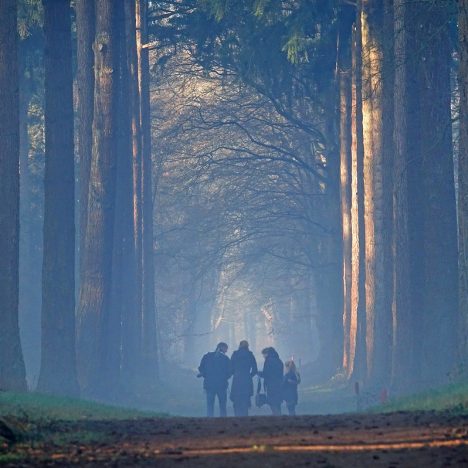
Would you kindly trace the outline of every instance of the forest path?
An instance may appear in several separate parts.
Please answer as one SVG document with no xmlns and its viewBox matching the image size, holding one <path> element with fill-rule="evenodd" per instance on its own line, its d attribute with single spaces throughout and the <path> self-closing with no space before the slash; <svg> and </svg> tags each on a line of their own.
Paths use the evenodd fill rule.
<svg viewBox="0 0 468 468">
<path fill-rule="evenodd" d="M 11 466 L 127 466 L 248 467 L 317 466 L 332 467 L 397 466 L 417 467 L 468 466 L 468 416 L 429 412 L 431 413 L 407 413 L 322 416 L 229 418 L 224 419 L 184 418 L 151 419 L 119 421 L 86 421 L 75 423 L 57 423 L 53 430 L 60 432 L 68 442 L 63 444 L 52 443 L 14 449 L 21 454 L 21 462 L 12 461 Z M 88 443 L 76 441 L 89 432 L 100 436 Z"/>
</svg>

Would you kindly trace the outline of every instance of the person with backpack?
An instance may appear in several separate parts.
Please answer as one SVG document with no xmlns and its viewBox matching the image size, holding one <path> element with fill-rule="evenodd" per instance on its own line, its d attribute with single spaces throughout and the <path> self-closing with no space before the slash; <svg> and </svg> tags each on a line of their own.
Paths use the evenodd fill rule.
<svg viewBox="0 0 468 468">
<path fill-rule="evenodd" d="M 253 394 L 253 378 L 257 373 L 257 363 L 253 354 L 249 349 L 248 341 L 244 340 L 240 342 L 239 349 L 234 352 L 231 358 L 231 362 L 233 375 L 230 398 L 233 403 L 235 416 L 248 416 L 248 412 L 251 405 L 251 398 Z"/>
<path fill-rule="evenodd" d="M 264 386 L 266 393 L 266 397 L 267 403 L 270 407 L 273 415 L 281 415 L 281 406 L 283 399 L 282 391 L 283 379 L 283 364 L 276 350 L 272 347 L 269 347 L 262 350 L 262 354 L 265 360 L 263 371 L 258 374 L 264 379 Z"/>
<path fill-rule="evenodd" d="M 286 403 L 288 410 L 290 416 L 296 416 L 296 411 L 295 409 L 298 403 L 298 386 L 301 381 L 300 375 L 297 371 L 296 366 L 292 359 L 285 362 L 285 373 L 283 383 L 283 398 Z"/>
<path fill-rule="evenodd" d="M 226 354 L 228 350 L 228 345 L 222 341 L 217 346 L 214 352 L 209 352 L 203 356 L 199 368 L 199 377 L 203 377 L 204 381 L 203 386 L 206 394 L 207 414 L 208 417 L 213 417 L 216 396 L 218 399 L 221 417 L 227 417 L 227 397 L 228 381 L 232 374 L 231 369 L 231 363 L 229 358 Z"/>
</svg>

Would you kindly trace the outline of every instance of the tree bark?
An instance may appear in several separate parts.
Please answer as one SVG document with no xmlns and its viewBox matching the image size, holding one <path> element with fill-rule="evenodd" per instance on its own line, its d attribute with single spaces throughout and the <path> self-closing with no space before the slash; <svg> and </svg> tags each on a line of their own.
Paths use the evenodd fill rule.
<svg viewBox="0 0 468 468">
<path fill-rule="evenodd" d="M 147 24 L 147 0 L 136 0 L 136 32 L 138 59 L 138 78 L 140 102 L 141 149 L 142 155 L 142 259 L 142 310 L 143 332 L 142 346 L 143 358 L 147 362 L 146 367 L 151 377 L 157 379 L 159 374 L 158 355 L 158 348 L 156 328 L 155 285 L 154 266 L 153 231 L 153 201 L 151 123 L 150 78 L 148 49 L 141 47 L 148 41 Z"/>
<path fill-rule="evenodd" d="M 114 264 L 113 268 L 114 280 L 114 294 L 115 308 L 119 310 L 122 324 L 122 342 L 121 383 L 127 392 L 132 392 L 136 382 L 136 377 L 141 366 L 140 357 L 140 338 L 141 334 L 140 305 L 136 275 L 137 261 L 135 247 L 134 214 L 134 202 L 133 151 L 138 145 L 135 141 L 135 87 L 137 90 L 136 60 L 135 53 L 135 13 L 132 7 L 132 0 L 125 0 L 123 7 L 119 12 L 119 48 L 120 60 L 118 141 L 117 188 L 116 203 Z M 136 111 L 138 116 L 138 102 Z"/>
<path fill-rule="evenodd" d="M 459 0 L 459 49 L 460 57 L 459 80 L 460 102 L 460 130 L 458 170 L 458 214 L 459 236 L 459 303 L 461 323 L 460 330 L 460 350 L 462 362 L 465 367 L 465 373 L 468 373 L 466 367 L 468 360 L 468 0 Z"/>
<path fill-rule="evenodd" d="M 340 95 L 340 106 L 339 110 L 340 116 L 340 183 L 343 253 L 343 331 L 344 335 L 343 350 L 343 369 L 348 369 L 350 354 L 350 329 L 351 307 L 351 266 L 352 242 L 351 219 L 351 72 L 351 33 L 352 25 L 342 12 L 339 38 L 338 67 Z"/>
<path fill-rule="evenodd" d="M 393 255 L 394 259 L 393 272 L 394 277 L 392 310 L 393 322 L 392 383 L 395 392 L 410 391 L 413 369 L 413 345 L 412 341 L 413 319 L 410 289 L 409 240 L 408 225 L 408 179 L 407 166 L 412 158 L 414 117 L 411 113 L 414 107 L 411 78 L 411 49 L 410 34 L 411 11 L 407 4 L 406 0 L 394 0 L 394 46 L 395 68 L 394 93 L 394 161 L 393 172 L 394 176 L 393 195 Z"/>
<path fill-rule="evenodd" d="M 77 49 L 77 106 L 79 173 L 79 233 L 79 269 L 80 273 L 79 278 L 81 283 L 83 275 L 83 271 L 86 229 L 88 213 L 88 204 L 90 171 L 92 155 L 92 132 L 94 103 L 94 61 L 93 44 L 95 36 L 95 0 L 76 0 L 76 9 Z"/>
<path fill-rule="evenodd" d="M 89 396 L 98 396 L 104 392 L 105 383 L 100 376 L 103 364 L 107 360 L 105 355 L 107 351 L 104 346 L 105 325 L 109 322 L 113 241 L 114 209 L 115 202 L 116 136 L 115 125 L 116 71 L 115 28 L 115 2 L 111 0 L 97 0 L 96 5 L 96 36 L 94 46 L 95 90 L 94 95 L 93 142 L 88 205 L 88 214 L 83 261 L 84 261 L 84 274 L 80 292 L 80 303 L 78 311 L 78 349 L 80 380 L 83 392 Z"/>
<path fill-rule="evenodd" d="M 352 233 L 351 292 L 349 364 L 347 371 L 348 378 L 362 380 L 366 374 L 366 351 L 365 340 L 366 318 L 365 289 L 365 248 L 364 201 L 364 158 L 362 118 L 362 77 L 361 70 L 362 66 L 361 43 L 361 17 L 357 14 L 357 20 L 353 31 L 352 46 L 352 88 L 351 119 L 352 138 L 351 153 L 351 229 Z"/>
<path fill-rule="evenodd" d="M 131 23 L 128 23 L 127 37 L 130 80 L 130 111 L 132 138 L 133 170 L 133 211 L 134 233 L 136 260 L 136 287 L 138 314 L 137 321 L 140 342 L 145 332 L 144 330 L 143 307 L 143 245 L 142 230 L 143 226 L 142 213 L 142 178 L 143 174 L 142 157 L 142 144 L 140 126 L 141 122 L 140 109 L 140 102 L 139 67 L 137 48 L 137 21 L 140 22 L 140 16 L 136 11 L 136 1 L 132 0 L 128 5 L 130 9 Z M 141 341 L 139 344 L 139 351 L 141 351 Z"/>
<path fill-rule="evenodd" d="M 34 92 L 35 77 L 34 66 L 31 62 L 30 44 L 31 38 L 20 41 L 19 56 L 20 79 L 19 83 L 20 105 L 19 115 L 20 129 L 20 215 L 19 280 L 19 320 L 20 334 L 28 384 L 30 386 L 31 376 L 39 376 L 40 364 L 40 337 L 41 333 L 40 318 L 40 306 L 42 291 L 41 278 L 42 258 L 38 259 L 36 242 L 33 204 L 34 200 L 32 196 L 34 185 L 29 162 L 30 145 L 29 138 L 29 108 Z M 37 243 L 43 243 L 41 238 Z"/>
<path fill-rule="evenodd" d="M 0 263 L 0 302 L 1 306 L 0 317 L 0 390 L 22 391 L 26 389 L 25 370 L 20 341 L 18 319 L 19 247 L 19 111 L 17 42 L 17 0 L 3 0 L 0 4 L 0 70 L 0 149 L 0 222 L 0 253 L 2 261 Z"/>
<path fill-rule="evenodd" d="M 382 32 L 384 27 L 384 1 L 374 2 L 363 0 L 361 9 L 362 31 L 363 119 L 364 166 L 365 232 L 366 280 L 366 340 L 367 378 L 372 384 L 379 385 L 385 384 L 390 375 L 391 355 L 391 307 L 387 292 L 388 252 L 385 228 L 389 225 L 385 218 L 390 215 L 386 197 L 390 196 L 385 170 L 388 164 L 384 157 L 388 155 L 385 150 L 385 129 L 383 123 L 385 104 L 384 88 L 387 77 L 384 76 L 384 49 Z"/>
<path fill-rule="evenodd" d="M 42 282 L 43 286 L 42 301 L 42 339 L 41 368 L 38 384 L 38 391 L 58 394 L 75 395 L 79 393 L 76 375 L 75 342 L 75 231 L 74 208 L 74 147 L 73 124 L 73 91 L 70 0 L 44 0 L 45 66 L 45 164 L 44 247 Z"/>
<path fill-rule="evenodd" d="M 422 299 L 423 313 L 421 330 L 424 338 L 422 342 L 421 358 L 422 384 L 431 386 L 448 380 L 448 375 L 456 363 L 458 327 L 458 268 L 456 211 L 451 123 L 451 102 L 450 73 L 451 52 L 449 12 L 443 3 L 434 2 L 428 5 L 423 4 L 419 7 L 418 24 L 418 36 L 421 53 L 419 62 L 420 92 L 420 121 L 421 129 L 420 188 L 424 196 L 422 208 L 423 221 L 415 234 L 419 237 L 418 247 L 412 254 L 422 256 L 423 268 L 424 293 Z"/>
<path fill-rule="evenodd" d="M 325 204 L 317 210 L 323 210 L 321 214 L 326 231 L 317 241 L 317 251 L 316 256 L 319 260 L 319 269 L 316 274 L 317 290 L 317 301 L 319 312 L 317 319 L 317 325 L 320 335 L 320 354 L 318 361 L 323 372 L 323 378 L 330 378 L 341 369 L 343 356 L 343 299 L 342 252 L 340 195 L 340 169 L 339 165 L 340 159 L 339 149 L 335 147 L 332 142 L 339 140 L 333 124 L 329 127 L 327 139 L 329 143 L 327 154 L 327 182 L 324 193 Z M 336 106 L 332 112 L 336 117 Z M 329 101 L 335 103 L 334 99 Z"/>
</svg>

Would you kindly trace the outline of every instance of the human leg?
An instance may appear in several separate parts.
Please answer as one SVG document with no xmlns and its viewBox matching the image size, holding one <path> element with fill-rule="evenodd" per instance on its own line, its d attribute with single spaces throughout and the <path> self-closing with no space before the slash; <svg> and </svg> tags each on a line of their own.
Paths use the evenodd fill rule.
<svg viewBox="0 0 468 468">
<path fill-rule="evenodd" d="M 210 391 L 206 390 L 207 413 L 207 417 L 213 417 L 214 415 L 214 408 L 215 396 L 215 392 Z"/>
<path fill-rule="evenodd" d="M 248 416 L 249 400 L 248 398 L 240 398 L 235 401 L 233 405 L 234 407 L 234 412 L 235 416 L 240 417 Z"/>
<path fill-rule="evenodd" d="M 250 405 L 251 407 L 250 397 L 245 397 L 245 398 L 242 402 L 242 406 L 241 410 L 242 412 L 242 416 L 248 416 Z"/>
<path fill-rule="evenodd" d="M 288 411 L 290 416 L 294 416 L 296 415 L 296 411 L 295 409 L 296 405 L 293 403 L 288 403 L 287 405 Z"/>
<path fill-rule="evenodd" d="M 217 393 L 219 403 L 220 411 L 220 416 L 222 417 L 226 417 L 227 415 L 227 389 L 223 389 L 225 390 L 219 390 Z"/>
<path fill-rule="evenodd" d="M 280 403 L 273 403 L 269 405 L 271 406 L 270 407 L 273 415 L 278 416 L 282 415 L 281 414 L 281 407 Z"/>
</svg>

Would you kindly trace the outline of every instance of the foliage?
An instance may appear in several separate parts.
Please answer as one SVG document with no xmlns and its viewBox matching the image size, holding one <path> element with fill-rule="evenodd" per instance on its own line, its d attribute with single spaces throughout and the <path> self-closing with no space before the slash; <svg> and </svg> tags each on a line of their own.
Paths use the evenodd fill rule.
<svg viewBox="0 0 468 468">
<path fill-rule="evenodd" d="M 239 1 L 211 0 L 182 2 L 169 0 L 152 3 L 151 18 L 151 31 L 165 54 L 169 48 L 177 49 L 186 45 L 197 62 L 207 70 L 222 69 L 227 73 L 232 73 L 242 82 L 268 97 L 287 118 L 300 122 L 323 141 L 323 129 L 314 125 L 297 111 L 299 103 L 313 106 L 316 115 L 323 113 L 323 108 L 330 104 L 326 94 L 333 81 L 336 58 L 336 8 L 333 2 L 323 2 L 312 0 L 293 2 L 246 0 Z"/>
</svg>

